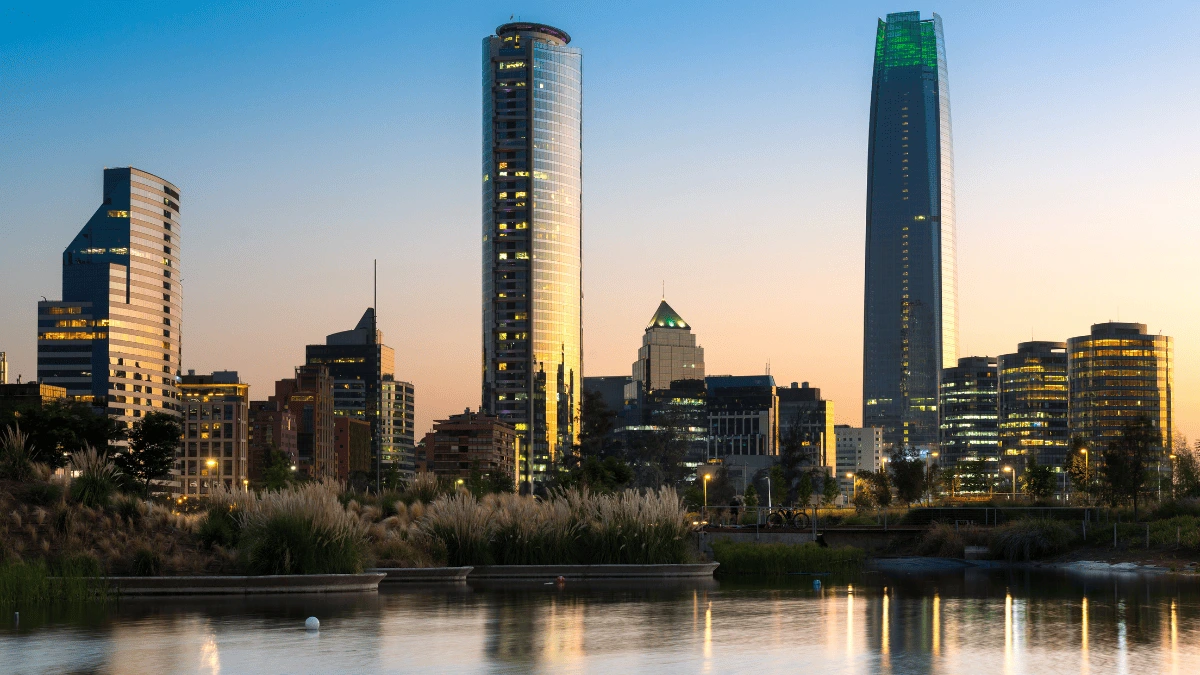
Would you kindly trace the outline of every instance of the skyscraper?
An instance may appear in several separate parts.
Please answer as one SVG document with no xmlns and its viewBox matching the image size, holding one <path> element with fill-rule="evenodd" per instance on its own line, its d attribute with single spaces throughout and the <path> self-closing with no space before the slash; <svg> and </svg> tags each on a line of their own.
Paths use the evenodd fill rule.
<svg viewBox="0 0 1200 675">
<path fill-rule="evenodd" d="M 864 321 L 864 426 L 882 426 L 887 446 L 933 446 L 938 440 L 938 392 L 940 368 L 955 366 L 957 358 L 957 294 L 951 125 L 944 37 L 939 15 L 921 21 L 919 12 L 890 14 L 878 26 L 873 75 L 869 139 Z"/>
<path fill-rule="evenodd" d="M 1068 357 L 1065 343 L 1058 342 L 1035 341 L 1018 344 L 1017 353 L 1002 355 L 998 358 L 999 419 L 998 432 L 1002 461 L 1021 470 L 1031 455 L 1040 465 L 1064 466 L 1070 440 L 1068 428 Z"/>
<path fill-rule="evenodd" d="M 942 370 L 939 405 L 941 424 L 940 454 L 942 466 L 953 467 L 959 460 L 997 460 L 999 453 L 998 429 L 999 405 L 997 358 L 984 356 L 959 358 L 957 366 Z"/>
<path fill-rule="evenodd" d="M 1072 435 L 1083 438 L 1098 454 L 1115 438 L 1120 436 L 1123 426 L 1145 415 L 1160 433 L 1165 447 L 1170 447 L 1172 436 L 1173 341 L 1169 336 L 1148 334 L 1145 324 L 1109 322 L 1093 325 L 1089 335 L 1068 339 L 1068 374 L 1070 398 L 1070 425 Z"/>
<path fill-rule="evenodd" d="M 642 347 L 638 350 L 638 360 L 632 364 L 632 389 L 627 388 L 625 398 L 636 399 L 638 393 L 645 393 L 667 388 L 676 380 L 703 380 L 705 375 L 703 347 L 697 346 L 696 337 L 687 323 L 663 299 L 644 331 Z"/>
<path fill-rule="evenodd" d="M 69 398 L 90 402 L 125 424 L 154 411 L 178 415 L 181 342 L 180 229 L 180 193 L 174 185 L 134 167 L 103 170 L 103 202 L 63 253 L 62 300 L 38 303 L 38 380 L 66 388 Z"/>
<path fill-rule="evenodd" d="M 546 25 L 520 22 L 503 25 L 483 41 L 483 108 L 482 189 L 483 212 L 482 329 L 483 357 L 482 412 L 512 424 L 522 439 L 521 481 L 539 481 L 552 461 L 577 440 L 582 370 L 581 272 L 582 128 L 582 52 L 570 46 L 568 33 Z"/>
</svg>

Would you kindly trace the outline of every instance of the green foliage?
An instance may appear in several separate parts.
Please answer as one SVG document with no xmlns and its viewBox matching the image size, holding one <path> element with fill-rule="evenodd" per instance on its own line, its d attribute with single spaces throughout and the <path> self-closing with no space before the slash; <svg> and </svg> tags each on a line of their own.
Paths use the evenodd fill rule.
<svg viewBox="0 0 1200 675">
<path fill-rule="evenodd" d="M 48 565 L 46 561 L 0 563 L 0 606 L 13 607 L 40 605 L 50 602 L 85 602 L 105 599 L 108 595 L 108 589 L 99 562 L 91 555 L 76 555 L 52 560 Z"/>
<path fill-rule="evenodd" d="M 823 480 L 822 493 L 822 505 L 827 506 L 831 505 L 841 494 L 841 489 L 838 480 L 833 475 L 826 475 Z"/>
<path fill-rule="evenodd" d="M 96 508 L 105 507 L 117 489 L 120 479 L 120 473 L 110 461 L 89 447 L 72 454 L 71 469 L 80 473 L 72 479 L 70 485 L 70 494 L 73 500 L 85 506 Z"/>
<path fill-rule="evenodd" d="M 859 570 L 865 557 L 862 550 L 851 547 L 832 549 L 811 542 L 802 544 L 760 543 L 737 543 L 724 539 L 717 539 L 711 543 L 715 560 L 720 563 L 716 573 L 721 576 L 748 575 L 779 576 L 796 573 L 850 572 Z"/>
<path fill-rule="evenodd" d="M 613 455 L 601 459 L 596 456 L 586 456 L 568 471 L 561 471 L 558 478 L 561 488 L 585 488 L 596 492 L 611 493 L 625 488 L 634 479 L 634 472 L 628 464 Z"/>
<path fill-rule="evenodd" d="M 880 508 L 887 508 L 892 503 L 892 487 L 888 472 L 884 470 L 876 472 L 868 471 L 862 471 L 857 475 L 860 482 L 858 487 L 859 501 L 855 504 L 861 503 Z"/>
<path fill-rule="evenodd" d="M 1136 521 L 1140 498 L 1153 487 L 1149 474 L 1151 469 L 1155 467 L 1162 444 L 1161 434 L 1148 417 L 1141 416 L 1126 424 L 1122 429 L 1121 435 L 1112 441 L 1104 451 L 1103 483 L 1113 502 L 1132 502 Z"/>
<path fill-rule="evenodd" d="M 448 491 L 436 475 L 431 472 L 418 472 L 408 483 L 403 493 L 406 504 L 415 501 L 426 503 L 432 502 L 440 496 Z"/>
<path fill-rule="evenodd" d="M 29 435 L 32 461 L 46 464 L 52 468 L 60 468 L 66 465 L 70 455 L 90 447 L 98 450 L 99 454 L 105 455 L 115 448 L 113 444 L 125 438 L 126 431 L 123 425 L 103 413 L 97 414 L 86 404 L 71 402 L 56 402 L 45 406 L 32 408 L 19 412 L 20 425 Z M 7 426 L 14 420 L 2 419 L 0 425 Z"/>
<path fill-rule="evenodd" d="M 270 491 L 281 490 L 296 482 L 296 473 L 292 468 L 291 460 L 286 454 L 273 448 L 268 448 L 266 452 L 265 465 L 262 471 L 262 484 L 265 489 Z"/>
<path fill-rule="evenodd" d="M 1056 478 L 1052 467 L 1038 464 L 1035 455 L 1030 455 L 1021 479 L 1021 488 L 1024 493 L 1038 499 L 1047 499 L 1053 496 L 1055 489 Z"/>
<path fill-rule="evenodd" d="M 1193 499 L 1200 498 L 1200 454 L 1197 450 L 1188 448 L 1185 441 L 1175 452 L 1176 457 L 1173 463 L 1173 493 L 1176 499 Z"/>
<path fill-rule="evenodd" d="M 33 460 L 34 452 L 28 441 L 28 434 L 21 432 L 19 425 L 15 422 L 10 426 L 6 427 L 0 435 L 0 478 L 23 482 L 32 479 L 34 475 Z"/>
<path fill-rule="evenodd" d="M 796 504 L 802 506 L 806 506 L 810 505 L 814 490 L 813 481 L 813 476 L 811 472 L 806 471 L 801 476 L 795 488 Z"/>
<path fill-rule="evenodd" d="M 198 529 L 198 534 L 203 544 L 210 548 L 216 545 L 226 548 L 232 548 L 236 546 L 241 533 L 241 523 L 234 505 L 214 504 L 207 512 L 200 522 Z"/>
<path fill-rule="evenodd" d="M 144 496 L 150 494 L 153 481 L 169 477 L 182 436 L 182 427 L 176 417 L 165 413 L 152 412 L 141 418 L 134 424 L 126 447 L 113 455 L 113 462 L 125 477 L 127 486 Z"/>
<path fill-rule="evenodd" d="M 134 554 L 131 569 L 132 576 L 157 576 L 161 574 L 163 569 L 163 562 L 161 556 L 155 551 L 147 547 L 141 547 Z"/>
<path fill-rule="evenodd" d="M 120 496 L 111 502 L 111 507 L 114 513 L 121 518 L 122 521 L 132 526 L 136 526 L 141 523 L 144 513 L 145 507 L 139 498 L 133 496 Z"/>
<path fill-rule="evenodd" d="M 989 493 L 994 489 L 996 466 L 995 462 L 989 462 L 985 460 L 960 460 L 952 472 L 946 472 L 953 476 L 957 483 L 956 488 L 958 493 L 983 494 Z"/>
<path fill-rule="evenodd" d="M 579 444 L 577 448 L 580 456 L 591 458 L 608 456 L 609 450 L 610 439 L 609 434 L 613 429 L 616 412 L 611 410 L 597 391 L 584 390 L 581 404 Z M 632 479 L 632 471 L 630 477 L 625 482 Z"/>
<path fill-rule="evenodd" d="M 887 469 L 890 473 L 896 489 L 896 496 L 901 502 L 907 505 L 921 500 L 926 492 L 926 472 L 925 463 L 913 448 L 905 448 L 894 451 L 887 464 Z"/>
<path fill-rule="evenodd" d="M 57 483 L 34 481 L 25 484 L 17 495 L 25 503 L 37 506 L 48 507 L 58 503 L 62 500 L 64 492 L 63 487 Z"/>
<path fill-rule="evenodd" d="M 1062 521 L 1043 519 L 1023 519 L 1002 525 L 992 530 L 989 545 L 992 553 L 1009 561 L 1023 560 L 1027 561 L 1061 553 L 1068 549 L 1077 536 L 1072 526 Z"/>
<path fill-rule="evenodd" d="M 939 557 L 960 558 L 964 556 L 965 542 L 959 531 L 953 526 L 945 523 L 934 522 L 924 534 L 917 546 L 917 553 L 922 556 L 932 556 Z"/>
</svg>

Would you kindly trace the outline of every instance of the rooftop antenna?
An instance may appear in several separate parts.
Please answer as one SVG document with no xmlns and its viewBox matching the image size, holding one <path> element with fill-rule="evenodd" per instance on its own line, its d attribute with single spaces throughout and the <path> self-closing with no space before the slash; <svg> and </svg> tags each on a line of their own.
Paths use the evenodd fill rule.
<svg viewBox="0 0 1200 675">
<path fill-rule="evenodd" d="M 665 301 L 665 278 L 662 282 L 662 300 Z"/>
</svg>

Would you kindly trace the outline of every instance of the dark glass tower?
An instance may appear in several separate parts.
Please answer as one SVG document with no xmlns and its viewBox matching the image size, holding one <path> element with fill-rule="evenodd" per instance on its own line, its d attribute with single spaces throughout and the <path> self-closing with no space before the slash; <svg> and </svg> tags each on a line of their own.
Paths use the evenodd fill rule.
<svg viewBox="0 0 1200 675">
<path fill-rule="evenodd" d="M 864 426 L 883 427 L 885 447 L 933 447 L 938 441 L 938 390 L 940 369 L 957 365 L 957 295 L 951 125 L 944 40 L 940 16 L 921 21 L 919 12 L 890 14 L 878 26 L 872 89 L 869 141 L 864 320 Z"/>
<path fill-rule="evenodd" d="M 576 443 L 582 378 L 581 272 L 582 130 L 582 51 L 568 45 L 570 37 L 559 29 L 536 23 L 512 23 L 501 26 L 483 41 L 483 215 L 482 326 L 483 364 L 482 410 L 514 426 L 520 437 L 520 480 L 537 482 L 559 455 Z"/>
</svg>

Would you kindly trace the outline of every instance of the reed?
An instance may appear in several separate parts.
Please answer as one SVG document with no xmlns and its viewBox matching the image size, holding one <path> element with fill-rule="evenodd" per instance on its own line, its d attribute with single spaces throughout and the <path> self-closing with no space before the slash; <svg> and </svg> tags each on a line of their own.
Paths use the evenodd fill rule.
<svg viewBox="0 0 1200 675">
<path fill-rule="evenodd" d="M 56 602 L 82 603 L 103 600 L 109 598 L 109 590 L 99 563 L 94 557 L 86 555 L 75 555 L 56 560 L 49 564 L 42 560 L 31 562 L 12 562 L 0 564 L 0 606 L 17 607 Z"/>
<path fill-rule="evenodd" d="M 720 564 L 716 574 L 723 576 L 745 575 L 776 576 L 799 573 L 853 572 L 861 569 L 864 558 L 863 551 L 854 547 L 826 548 L 812 542 L 802 544 L 760 543 L 737 543 L 722 538 L 712 542 L 714 558 Z"/>
<path fill-rule="evenodd" d="M 255 496 L 247 492 L 241 493 L 242 510 L 237 517 L 240 527 L 238 547 L 245 570 L 252 574 L 321 574 L 361 572 L 368 554 L 367 525 L 357 515 L 342 506 L 334 489 L 321 483 L 309 483 L 289 490 L 270 492 Z"/>
<path fill-rule="evenodd" d="M 1030 560 L 1064 552 L 1069 548 L 1076 537 L 1076 533 L 1070 524 L 1060 521 L 1045 519 L 1023 519 L 999 526 L 992 531 L 989 546 L 993 554 L 1009 561 Z"/>
</svg>

